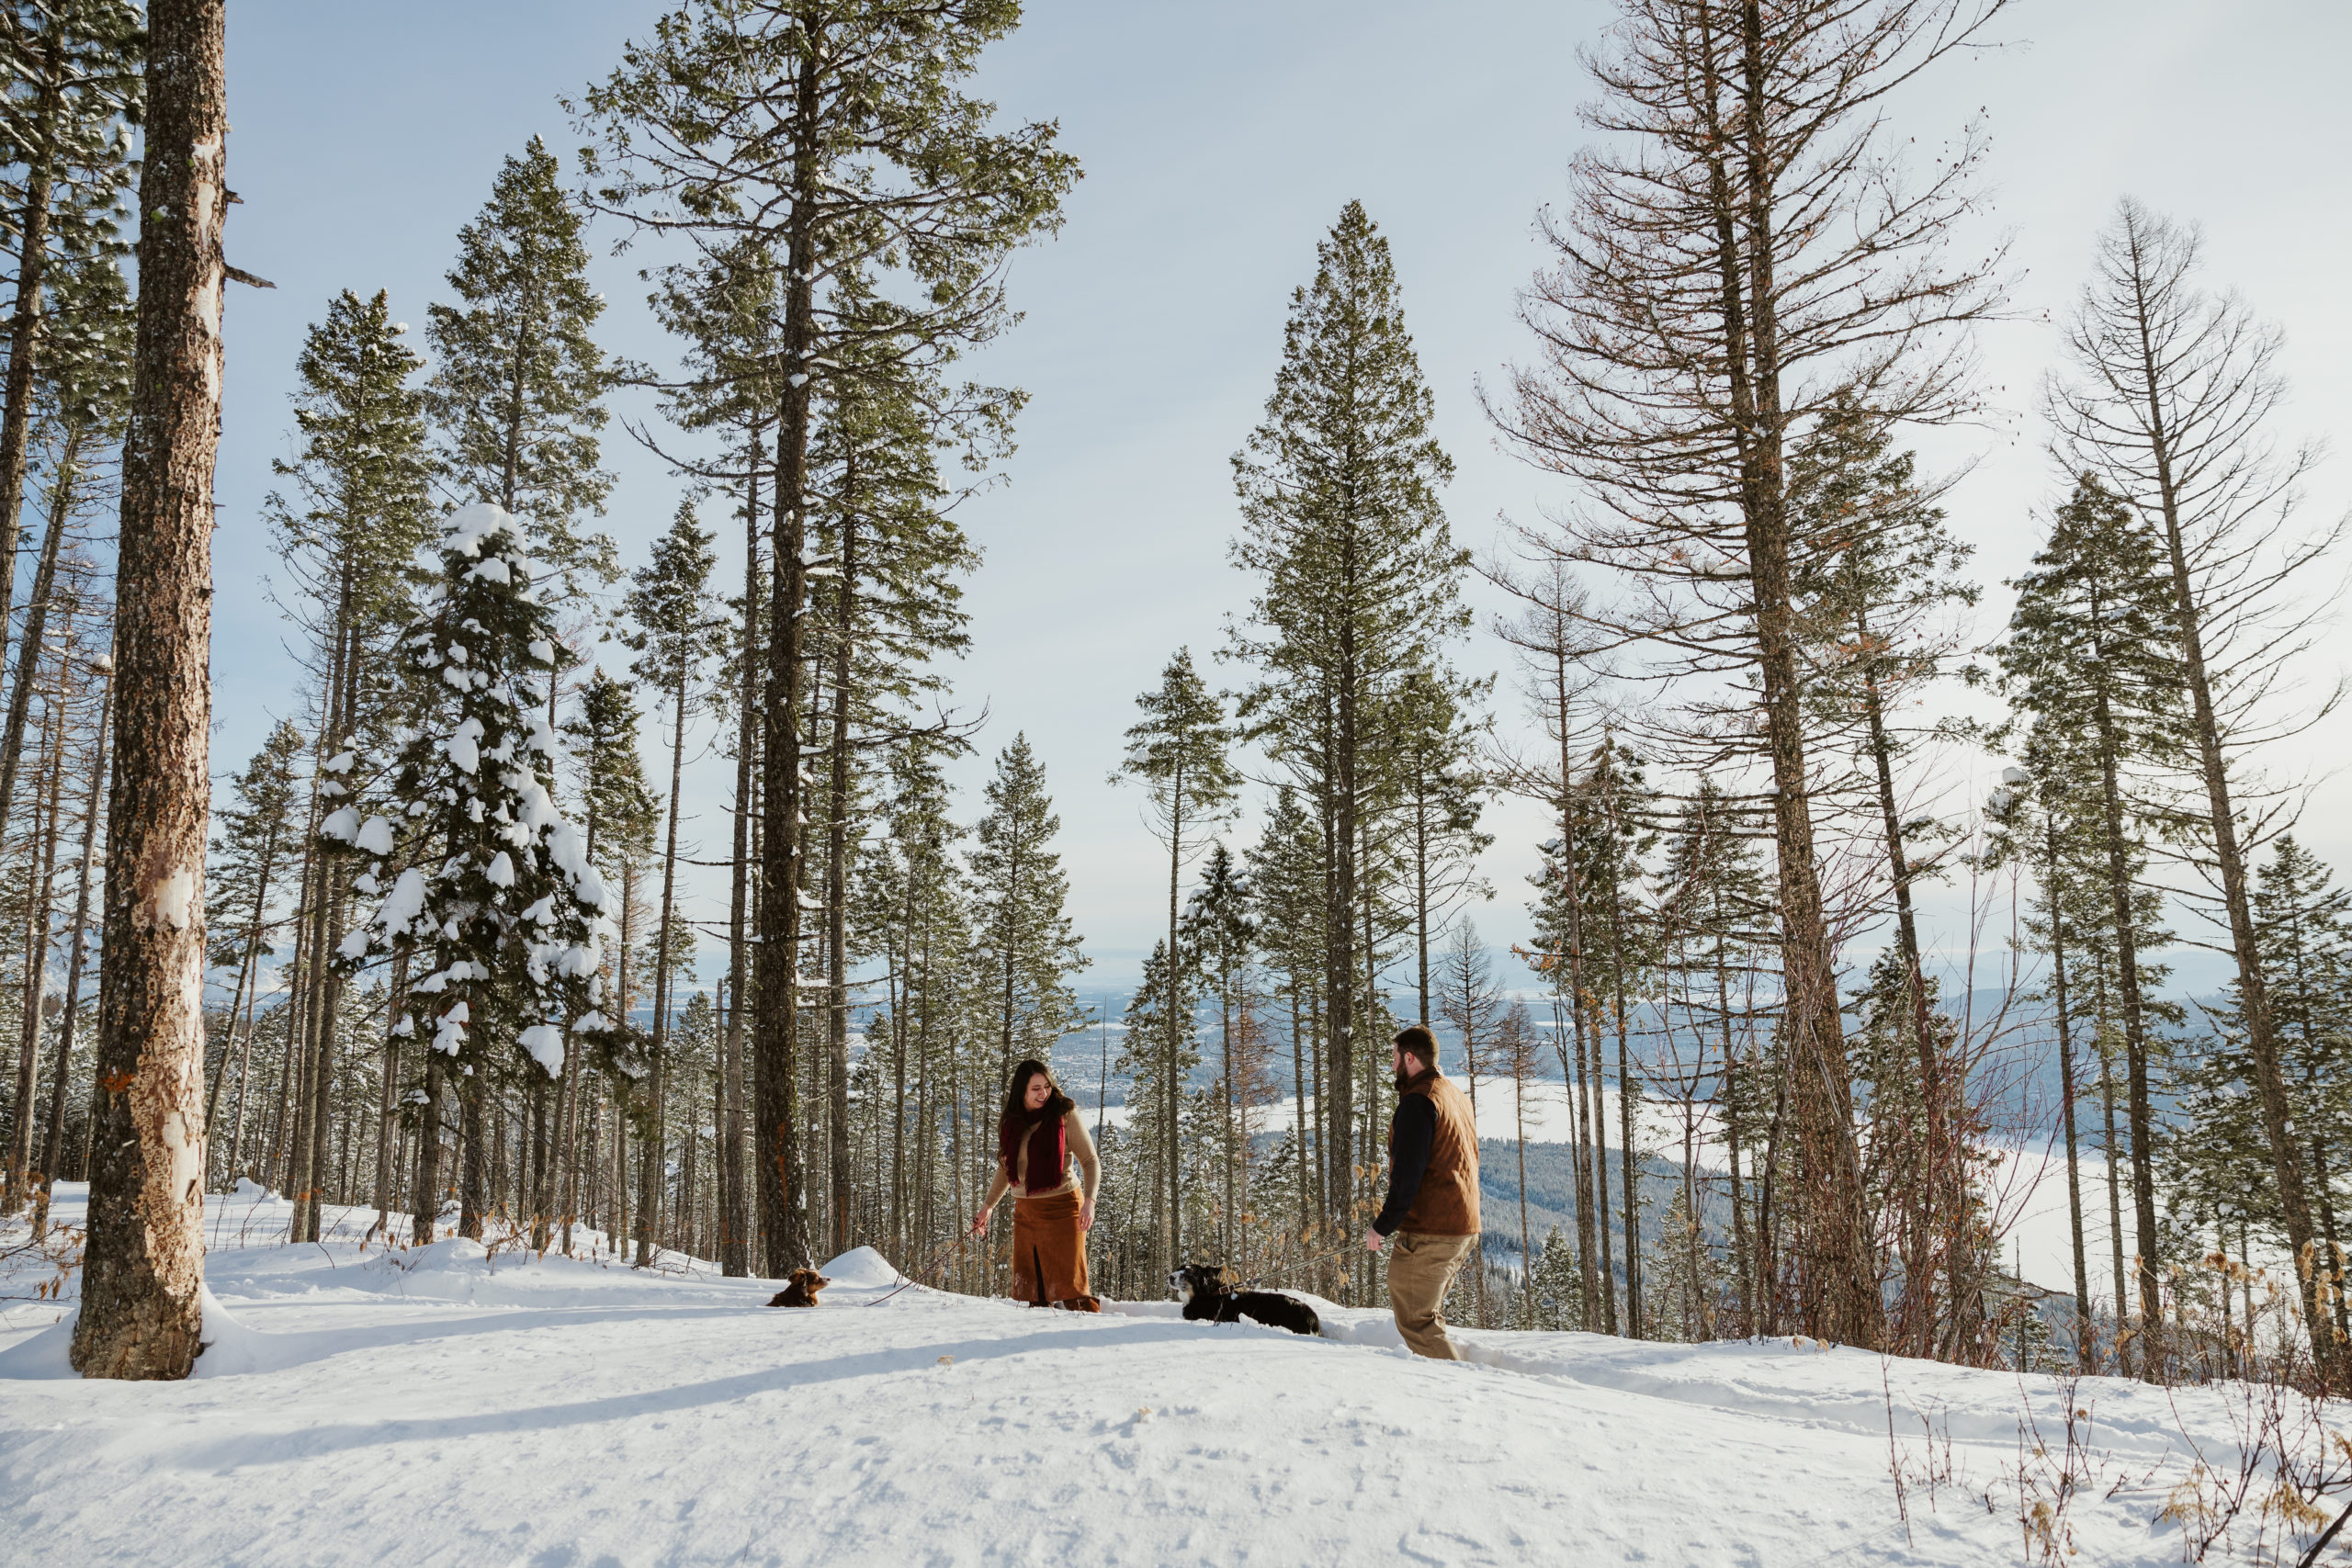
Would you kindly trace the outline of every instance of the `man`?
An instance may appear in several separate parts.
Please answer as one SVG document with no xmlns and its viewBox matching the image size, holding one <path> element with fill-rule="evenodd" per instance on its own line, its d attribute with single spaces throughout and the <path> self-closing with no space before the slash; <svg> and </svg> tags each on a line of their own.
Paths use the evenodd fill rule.
<svg viewBox="0 0 2352 1568">
<path fill-rule="evenodd" d="M 1456 1273 L 1476 1252 L 1479 1230 L 1479 1157 L 1475 1119 L 1465 1096 L 1439 1072 L 1437 1042 L 1426 1025 L 1415 1024 L 1398 1032 L 1392 1043 L 1392 1067 L 1399 1097 L 1389 1134 L 1390 1180 L 1386 1202 L 1365 1234 L 1366 1249 L 1376 1252 L 1392 1234 L 1396 1241 L 1387 1269 L 1392 1309 L 1400 1335 L 1415 1354 L 1433 1359 L 1460 1359 L 1446 1335 L 1442 1305 Z"/>
</svg>

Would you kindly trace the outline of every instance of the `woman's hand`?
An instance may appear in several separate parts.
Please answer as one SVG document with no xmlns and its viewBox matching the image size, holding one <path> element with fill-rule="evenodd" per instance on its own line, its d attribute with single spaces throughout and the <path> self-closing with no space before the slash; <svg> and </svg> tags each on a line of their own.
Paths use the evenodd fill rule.
<svg viewBox="0 0 2352 1568">
<path fill-rule="evenodd" d="M 1078 1218 L 1078 1224 L 1081 1233 L 1091 1230 L 1094 1218 L 1094 1204 L 1091 1197 L 1083 1201 Z"/>
<path fill-rule="evenodd" d="M 969 1233 L 976 1237 L 987 1232 L 993 1212 L 992 1208 L 983 1208 L 976 1214 Z"/>
</svg>

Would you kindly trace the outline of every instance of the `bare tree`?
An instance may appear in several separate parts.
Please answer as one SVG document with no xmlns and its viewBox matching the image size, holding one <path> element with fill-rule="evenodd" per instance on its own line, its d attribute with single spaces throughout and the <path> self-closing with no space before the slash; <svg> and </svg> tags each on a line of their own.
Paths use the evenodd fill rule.
<svg viewBox="0 0 2352 1568">
<path fill-rule="evenodd" d="M 1831 1339 L 1876 1344 L 1883 1313 L 1870 1250 L 1815 836 L 1814 785 L 1809 774 L 1786 453 L 1843 393 L 1894 425 L 1950 419 L 1968 409 L 1966 324 L 1995 309 L 1994 261 L 1951 262 L 1946 240 L 1970 207 L 1979 141 L 1969 132 L 1913 187 L 1889 150 L 1888 97 L 1947 55 L 1979 43 L 2001 0 L 1624 0 L 1609 48 L 1586 59 L 1602 92 L 1586 120 L 1608 140 L 1577 156 L 1569 211 L 1544 226 L 1557 260 L 1521 299 L 1541 359 L 1512 373 L 1510 400 L 1489 411 L 1524 457 L 1577 481 L 1590 505 L 1563 517 L 1554 549 L 1615 575 L 1623 592 L 1587 612 L 1615 645 L 1648 654 L 1647 679 L 1697 687 L 1663 757 L 1707 766 L 1761 754 L 1770 777 L 1801 1192 L 1793 1255 L 1803 1326 Z"/>
<path fill-rule="evenodd" d="M 2066 333 L 2075 374 L 2050 381 L 2046 405 L 2069 468 L 2097 473 L 2156 531 L 2165 559 L 2202 809 L 2185 805 L 2191 861 L 2216 890 L 2236 965 L 2245 1043 L 2288 1241 L 2299 1262 L 2316 1361 L 2335 1378 L 2348 1375 L 2347 1354 L 2324 1329 L 2324 1287 L 2312 1261 L 2318 1235 L 2285 1090 L 2249 892 L 2246 857 L 2282 814 L 2248 807 L 2263 796 L 2232 763 L 2252 747 L 2312 724 L 2335 707 L 2341 687 L 2300 710 L 2281 702 L 2286 665 L 2309 647 L 2318 623 L 2302 589 L 2344 536 L 2343 522 L 2306 531 L 2294 519 L 2298 483 L 2315 456 L 2309 447 L 2280 453 L 2268 432 L 2287 388 L 2277 363 L 2283 340 L 2234 296 L 2211 296 L 2197 285 L 2201 236 L 2126 198 L 2099 240 L 2093 270 Z"/>
</svg>

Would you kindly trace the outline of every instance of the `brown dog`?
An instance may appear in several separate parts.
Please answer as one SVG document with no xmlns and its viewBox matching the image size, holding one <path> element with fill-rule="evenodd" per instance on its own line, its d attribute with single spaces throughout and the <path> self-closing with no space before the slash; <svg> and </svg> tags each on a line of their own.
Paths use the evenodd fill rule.
<svg viewBox="0 0 2352 1568">
<path fill-rule="evenodd" d="M 770 1307 L 815 1307 L 819 1305 L 819 1292 L 832 1281 L 811 1269 L 802 1268 L 793 1271 L 785 1289 L 776 1293 L 767 1303 Z"/>
</svg>

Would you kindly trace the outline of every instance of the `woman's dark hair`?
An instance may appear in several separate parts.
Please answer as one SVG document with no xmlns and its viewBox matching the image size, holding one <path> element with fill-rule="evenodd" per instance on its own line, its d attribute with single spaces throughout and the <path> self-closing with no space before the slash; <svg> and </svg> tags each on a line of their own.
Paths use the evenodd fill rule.
<svg viewBox="0 0 2352 1568">
<path fill-rule="evenodd" d="M 1050 1116 L 1058 1117 L 1072 1104 L 1060 1092 L 1046 1065 L 1035 1059 L 1024 1059 L 1014 1067 L 1011 1076 L 1000 1123 L 1001 1130 L 1016 1129 L 1035 1120 Z M 1025 1095 L 1031 1079 L 1038 1075 L 1046 1077 L 1050 1090 L 1046 1106 L 1043 1111 L 1032 1114 L 1025 1103 Z"/>
</svg>

